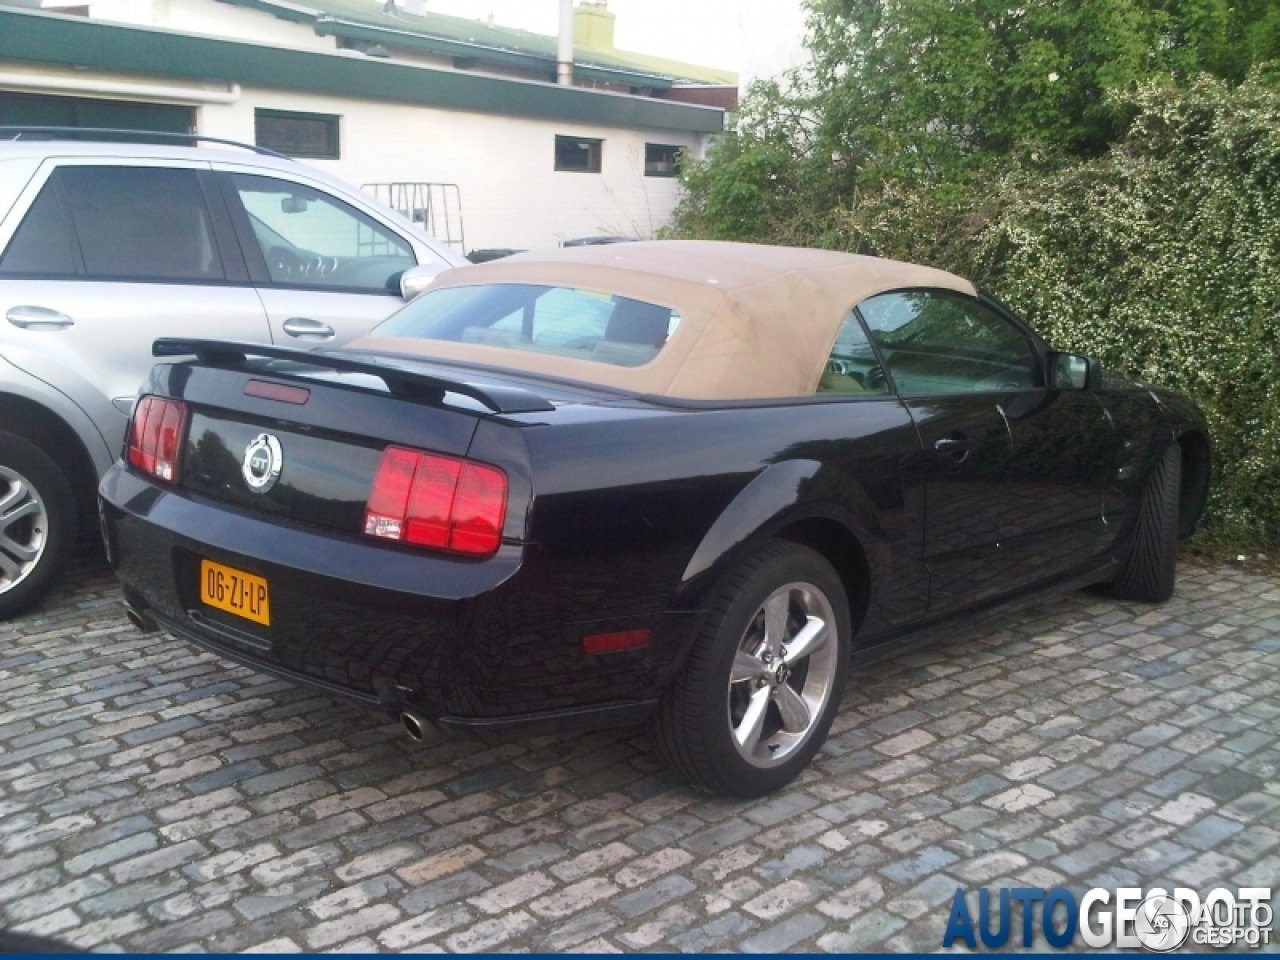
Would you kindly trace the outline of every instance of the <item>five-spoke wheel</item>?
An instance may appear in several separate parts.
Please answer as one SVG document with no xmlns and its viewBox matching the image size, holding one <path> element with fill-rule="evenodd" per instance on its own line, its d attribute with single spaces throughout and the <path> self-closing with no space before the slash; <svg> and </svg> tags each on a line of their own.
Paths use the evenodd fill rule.
<svg viewBox="0 0 1280 960">
<path fill-rule="evenodd" d="M 653 725 L 654 739 L 663 758 L 677 773 L 718 793 L 749 797 L 772 792 L 796 777 L 810 761 L 825 738 L 837 710 L 847 664 L 851 627 L 844 585 L 829 563 L 811 548 L 784 541 L 766 541 L 738 561 L 717 583 L 704 624 L 686 663 L 663 694 Z"/>
<path fill-rule="evenodd" d="M 755 766 L 772 767 L 783 761 L 806 740 L 830 698 L 837 669 L 834 617 L 828 597 L 814 584 L 799 582 L 782 585 L 770 594 L 748 626 L 734 658 L 728 688 L 728 714 L 733 741 L 743 758 Z"/>
</svg>

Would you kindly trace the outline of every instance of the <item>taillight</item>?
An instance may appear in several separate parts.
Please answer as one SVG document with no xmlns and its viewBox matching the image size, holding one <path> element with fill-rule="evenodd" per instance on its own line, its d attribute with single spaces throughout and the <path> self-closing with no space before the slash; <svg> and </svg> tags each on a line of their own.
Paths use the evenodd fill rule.
<svg viewBox="0 0 1280 960">
<path fill-rule="evenodd" d="M 128 462 L 141 471 L 170 483 L 176 482 L 178 475 L 180 443 L 186 414 L 185 405 L 180 401 L 148 395 L 139 400 L 133 411 L 127 453 Z"/>
<path fill-rule="evenodd" d="M 367 505 L 364 532 L 370 536 L 474 556 L 488 556 L 496 551 L 500 543 L 507 498 L 506 474 L 496 468 L 474 462 L 393 446 L 386 448 L 376 472 Z"/>
</svg>

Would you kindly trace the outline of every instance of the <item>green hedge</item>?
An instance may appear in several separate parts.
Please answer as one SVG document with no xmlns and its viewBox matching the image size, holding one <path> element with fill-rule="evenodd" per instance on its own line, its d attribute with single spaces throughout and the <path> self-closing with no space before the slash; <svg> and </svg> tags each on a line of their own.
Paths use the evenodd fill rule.
<svg viewBox="0 0 1280 960">
<path fill-rule="evenodd" d="M 1148 88 L 1123 98 L 1135 115 L 1127 134 L 1105 156 L 1049 171 L 1013 165 L 984 179 L 930 189 L 886 184 L 873 194 L 849 199 L 834 209 L 811 211 L 796 203 L 739 238 L 843 249 L 937 265 L 977 280 L 1020 311 L 1056 346 L 1098 354 L 1108 368 L 1186 391 L 1206 409 L 1218 453 L 1207 523 L 1213 536 L 1239 546 L 1266 548 L 1280 543 L 1280 90 L 1256 78 L 1237 87 L 1206 78 L 1186 89 Z M 690 174 L 691 191 L 676 220 L 678 233 L 724 236 L 697 180 L 715 180 L 714 162 Z"/>
</svg>

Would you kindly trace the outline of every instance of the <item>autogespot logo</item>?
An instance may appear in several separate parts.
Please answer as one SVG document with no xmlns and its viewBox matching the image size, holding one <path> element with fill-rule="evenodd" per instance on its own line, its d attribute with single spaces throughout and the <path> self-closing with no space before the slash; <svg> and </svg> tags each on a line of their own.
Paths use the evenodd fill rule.
<svg viewBox="0 0 1280 960">
<path fill-rule="evenodd" d="M 1075 895 L 1063 888 L 1000 888 L 996 895 L 998 917 L 993 920 L 992 894 L 987 888 L 979 889 L 975 914 L 964 891 L 956 888 L 942 946 L 948 949 L 958 940 L 970 949 L 1004 947 L 1013 930 L 1020 927 L 1022 947 L 1033 946 L 1037 921 L 1048 945 L 1059 950 L 1071 946 L 1078 936 L 1085 945 L 1096 948 L 1141 948 L 1160 953 L 1172 951 L 1189 942 L 1195 947 L 1258 947 L 1271 944 L 1272 923 L 1271 888 L 1213 889 L 1204 899 L 1188 888 L 1144 890 L 1140 888 L 1091 889 L 1077 902 Z"/>
</svg>

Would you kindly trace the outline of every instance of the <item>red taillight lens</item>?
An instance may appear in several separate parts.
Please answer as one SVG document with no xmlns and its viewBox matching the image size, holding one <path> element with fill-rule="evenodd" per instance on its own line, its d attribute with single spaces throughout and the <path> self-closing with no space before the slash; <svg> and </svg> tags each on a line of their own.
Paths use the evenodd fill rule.
<svg viewBox="0 0 1280 960">
<path fill-rule="evenodd" d="M 385 450 L 375 477 L 367 505 L 365 531 L 367 535 L 475 556 L 488 556 L 496 551 L 500 543 L 507 498 L 506 474 L 495 468 L 463 460 L 392 446 Z"/>
<path fill-rule="evenodd" d="M 419 455 L 414 451 L 393 447 L 389 447 L 384 451 L 367 504 L 365 527 L 365 534 L 396 540 L 402 539 L 404 530 L 408 500 Z"/>
<path fill-rule="evenodd" d="M 456 551 L 473 554 L 488 554 L 494 552 L 499 545 L 505 513 L 506 497 L 506 477 L 500 470 L 468 462 L 462 469 L 452 510 L 452 530 L 450 545 Z"/>
<path fill-rule="evenodd" d="M 406 541 L 424 546 L 446 549 L 450 547 L 452 520 L 459 475 L 463 472 L 463 465 L 456 460 L 420 455 L 407 512 Z M 497 547 L 496 541 L 491 549 L 477 552 L 490 552 Z"/>
<path fill-rule="evenodd" d="M 145 396 L 138 401 L 133 412 L 127 454 L 128 463 L 143 472 L 170 483 L 176 482 L 178 475 L 180 446 L 186 414 L 185 405 L 180 401 L 153 396 Z"/>
</svg>

